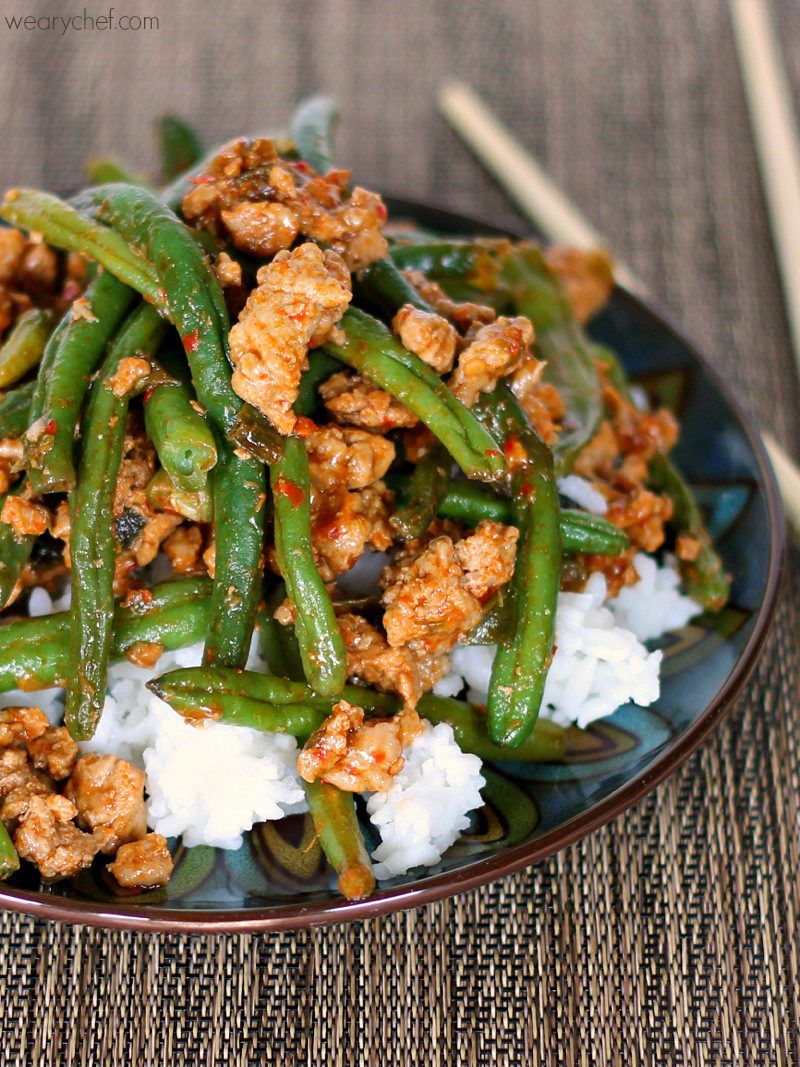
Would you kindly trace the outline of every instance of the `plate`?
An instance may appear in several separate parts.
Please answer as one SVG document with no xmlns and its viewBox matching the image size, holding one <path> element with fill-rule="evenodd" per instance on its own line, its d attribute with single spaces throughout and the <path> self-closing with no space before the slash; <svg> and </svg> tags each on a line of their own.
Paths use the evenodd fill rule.
<svg viewBox="0 0 800 1067">
<path fill-rule="evenodd" d="M 773 474 L 754 427 L 727 385 L 688 341 L 655 310 L 618 288 L 606 309 L 590 324 L 593 337 L 618 351 L 630 373 L 657 402 L 669 405 L 682 421 L 677 461 L 696 489 L 733 582 L 731 604 L 716 617 L 701 617 L 665 640 L 661 698 L 646 710 L 629 704 L 587 731 L 571 731 L 566 758 L 560 765 L 525 766 L 511 763 L 488 767 L 484 806 L 469 831 L 434 867 L 384 883 L 368 901 L 349 902 L 340 898 L 306 816 L 296 816 L 254 828 L 239 851 L 175 847 L 176 870 L 168 887 L 132 898 L 113 895 L 97 871 L 86 872 L 74 881 L 45 888 L 25 881 L 0 885 L 0 906 L 51 919 L 111 927 L 207 933 L 295 928 L 362 919 L 422 904 L 471 889 L 538 861 L 595 830 L 633 805 L 677 769 L 720 721 L 752 672 L 769 628 L 776 601 L 784 544 L 784 522 Z M 406 218 L 441 233 L 503 235 L 502 231 L 464 216 L 399 198 L 387 199 L 393 219 Z"/>
</svg>

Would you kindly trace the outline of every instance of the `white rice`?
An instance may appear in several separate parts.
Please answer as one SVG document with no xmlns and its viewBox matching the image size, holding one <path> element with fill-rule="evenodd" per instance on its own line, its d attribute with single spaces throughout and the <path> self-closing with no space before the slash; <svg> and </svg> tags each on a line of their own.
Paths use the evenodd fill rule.
<svg viewBox="0 0 800 1067">
<path fill-rule="evenodd" d="M 192 726 L 154 696 L 150 698 L 150 716 L 154 729 L 154 741 L 144 752 L 148 794 L 148 824 L 156 831 L 168 837 L 181 836 L 187 846 L 206 844 L 225 849 L 235 849 L 241 845 L 243 833 L 257 823 L 279 819 L 304 803 L 304 794 L 296 772 L 297 743 L 294 737 L 211 723 Z"/>
<path fill-rule="evenodd" d="M 575 722 L 580 728 L 613 713 L 619 706 L 630 701 L 642 706 L 650 705 L 660 695 L 659 672 L 662 652 L 649 652 L 631 631 L 618 626 L 610 609 L 605 605 L 606 581 L 601 574 L 591 576 L 583 593 L 559 592 L 555 628 L 556 649 L 545 685 L 541 715 L 563 725 Z M 470 699 L 483 703 L 486 699 L 496 646 L 459 646 L 451 654 L 452 673 L 434 687 L 440 695 L 452 694 L 459 679 L 468 686 Z"/>
<path fill-rule="evenodd" d="M 668 558 L 663 566 L 651 557 L 640 552 L 633 559 L 634 566 L 639 576 L 639 582 L 621 590 L 617 597 L 607 603 L 618 625 L 632 631 L 640 641 L 655 639 L 670 631 L 682 628 L 691 619 L 702 612 L 702 607 L 681 592 L 680 584 L 681 580 L 674 558 Z"/>
<path fill-rule="evenodd" d="M 469 813 L 483 804 L 479 793 L 486 783 L 481 774 L 481 759 L 461 751 L 448 724 L 441 723 L 427 729 L 413 741 L 404 754 L 405 763 L 387 791 L 373 794 L 366 804 L 372 823 L 380 833 L 381 843 L 373 853 L 376 878 L 391 878 L 416 867 L 434 865 L 470 824 Z"/>
<path fill-rule="evenodd" d="M 147 690 L 146 683 L 159 674 L 201 663 L 202 644 L 164 654 L 152 669 L 137 667 L 125 660 L 110 667 L 107 696 L 95 736 L 81 750 L 113 753 L 146 769 L 148 825 L 166 836 L 181 836 L 187 846 L 207 844 L 222 848 L 238 848 L 243 834 L 255 824 L 306 809 L 302 784 L 296 771 L 297 742 L 291 737 L 215 723 L 193 726 Z M 583 593 L 559 593 L 556 621 L 556 650 L 545 688 L 542 714 L 562 724 L 588 725 L 630 700 L 645 707 L 658 697 L 661 652 L 649 652 L 640 642 L 683 625 L 701 609 L 680 591 L 679 577 L 673 563 L 662 566 L 643 554 L 633 560 L 641 581 L 606 604 L 605 578 L 593 575 Z M 448 724 L 429 725 L 405 752 L 405 765 L 386 792 L 369 796 L 367 811 L 382 840 L 373 853 L 377 878 L 395 877 L 415 867 L 434 865 L 470 823 L 469 813 L 481 806 L 480 792 L 484 785 L 479 758 L 461 751 Z M 452 672 L 434 687 L 440 695 L 454 695 L 466 685 L 472 699 L 484 703 L 496 647 L 457 646 L 452 655 Z M 388 560 L 384 553 L 368 553 L 339 583 L 351 596 L 374 591 L 377 577 Z M 0 704 L 40 705 L 54 724 L 63 718 L 63 689 L 56 688 L 32 693 L 13 692 L 1 695 Z M 601 514 L 606 502 L 585 480 L 570 475 L 559 484 L 563 494 L 584 508 Z M 55 602 L 39 588 L 29 595 L 29 613 L 36 617 L 69 607 L 69 590 Z M 248 665 L 253 670 L 267 670 L 254 638 Z"/>
<path fill-rule="evenodd" d="M 575 474 L 570 474 L 558 479 L 558 489 L 560 494 L 589 513 L 600 515 L 605 515 L 608 507 L 605 497 L 593 486 L 586 480 Z"/>
</svg>

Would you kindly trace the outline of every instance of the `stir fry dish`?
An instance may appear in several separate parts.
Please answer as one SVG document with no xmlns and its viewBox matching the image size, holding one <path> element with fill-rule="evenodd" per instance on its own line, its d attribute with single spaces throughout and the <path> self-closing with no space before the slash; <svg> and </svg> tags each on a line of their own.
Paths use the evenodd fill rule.
<svg viewBox="0 0 800 1067">
<path fill-rule="evenodd" d="M 584 727 L 628 701 L 646 705 L 658 697 L 661 653 L 645 643 L 726 602 L 729 581 L 691 491 L 669 457 L 678 435 L 677 420 L 629 383 L 615 354 L 591 341 L 585 324 L 609 299 L 614 275 L 606 253 L 543 248 L 533 242 L 440 235 L 388 217 L 381 195 L 355 184 L 333 155 L 334 106 L 318 97 L 299 106 L 287 134 L 239 138 L 205 155 L 192 131 L 176 118 L 160 123 L 164 181 L 148 186 L 113 159 L 92 161 L 89 186 L 68 200 L 28 188 L 7 190 L 0 209 L 0 689 L 0 864 L 3 878 L 32 863 L 45 882 L 74 877 L 92 864 L 120 895 L 166 885 L 176 841 L 235 849 L 253 824 L 307 811 L 343 896 L 361 899 L 381 881 L 436 864 L 482 806 L 483 761 L 558 761 L 569 725 Z"/>
</svg>

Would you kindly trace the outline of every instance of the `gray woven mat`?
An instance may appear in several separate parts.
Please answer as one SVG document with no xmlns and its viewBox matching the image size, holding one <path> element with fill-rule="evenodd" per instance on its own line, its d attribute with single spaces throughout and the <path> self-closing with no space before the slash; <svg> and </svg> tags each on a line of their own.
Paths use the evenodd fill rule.
<svg viewBox="0 0 800 1067">
<path fill-rule="evenodd" d="M 3 915 L 1 1065 L 394 1063 L 403 1064 L 798 1064 L 798 910 L 798 568 L 792 558 L 773 637 L 752 684 L 726 723 L 684 770 L 617 822 L 541 866 L 465 897 L 360 926 L 267 937 L 196 939 L 71 929 Z M 4 16 L 31 13 L 15 0 L 0 2 L 0 85 L 3 97 L 1 184 L 42 184 L 66 190 L 79 183 L 83 157 L 114 149 L 144 168 L 151 163 L 150 119 L 166 109 L 194 119 L 210 141 L 284 119 L 295 96 L 316 87 L 334 91 L 344 106 L 340 154 L 366 183 L 513 223 L 509 206 L 434 113 L 434 88 L 445 74 L 469 78 L 534 150 L 737 386 L 753 411 L 789 444 L 798 439 L 798 396 L 724 0 L 377 0 L 127 3 L 116 14 L 158 14 L 158 31 L 41 33 L 8 30 Z M 791 0 L 775 5 L 794 85 L 800 88 L 800 8 Z"/>
</svg>

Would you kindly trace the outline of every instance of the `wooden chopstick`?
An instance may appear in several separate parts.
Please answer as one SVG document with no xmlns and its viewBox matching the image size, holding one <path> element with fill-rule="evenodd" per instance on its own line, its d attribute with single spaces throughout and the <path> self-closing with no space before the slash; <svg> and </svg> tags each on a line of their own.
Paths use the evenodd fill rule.
<svg viewBox="0 0 800 1067">
<path fill-rule="evenodd" d="M 741 66 L 744 87 L 783 289 L 786 309 L 797 367 L 800 375 L 800 141 L 788 83 L 764 0 L 731 0 L 732 24 Z"/>
<path fill-rule="evenodd" d="M 541 166 L 496 118 L 469 87 L 459 82 L 447 82 L 440 88 L 439 107 L 447 120 L 509 194 L 526 216 L 550 242 L 580 248 L 595 248 L 607 245 L 602 237 L 554 183 Z M 796 534 L 800 537 L 800 469 L 771 435 L 762 433 L 763 443 L 772 463 L 787 515 Z M 615 262 L 615 278 L 626 288 L 641 295 L 647 295 L 647 286 L 626 265 Z M 754 0 L 737 0 L 744 4 Z M 800 212 L 800 202 L 795 209 Z"/>
</svg>

